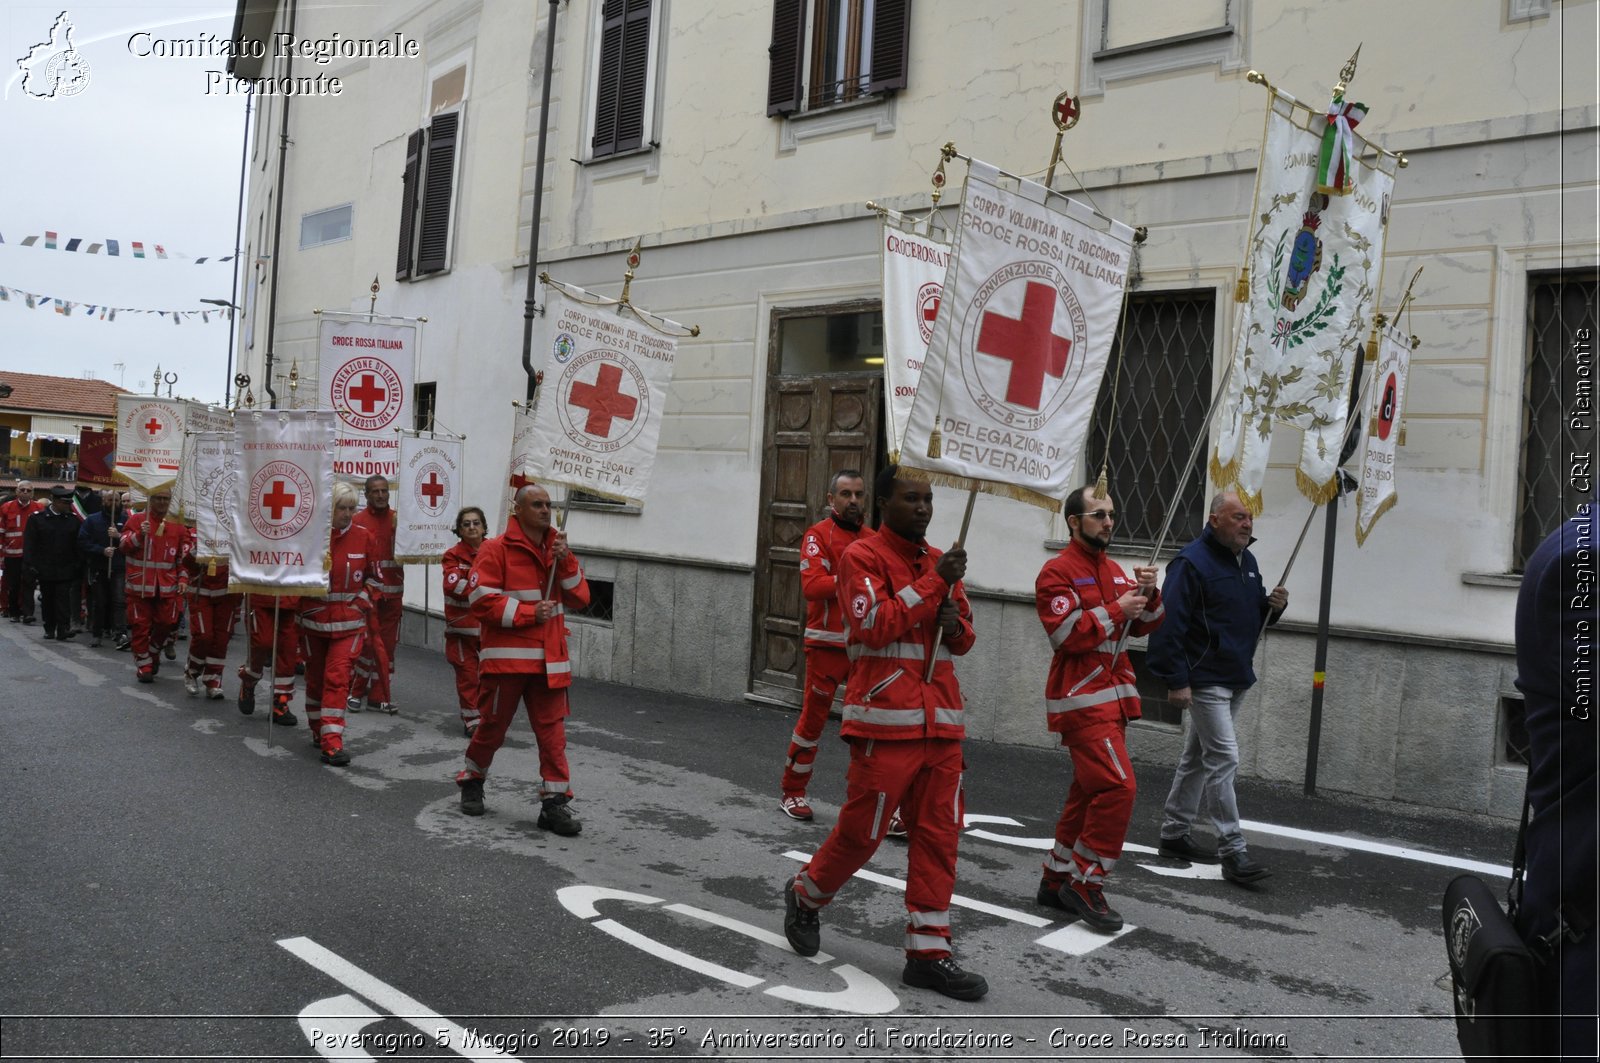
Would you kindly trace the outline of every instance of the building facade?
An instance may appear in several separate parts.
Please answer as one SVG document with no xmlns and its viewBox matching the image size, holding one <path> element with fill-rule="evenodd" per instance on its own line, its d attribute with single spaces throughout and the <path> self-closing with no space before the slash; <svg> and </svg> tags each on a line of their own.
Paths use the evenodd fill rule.
<svg viewBox="0 0 1600 1063">
<path fill-rule="evenodd" d="M 24 478 L 44 487 L 74 483 L 81 430 L 115 431 L 117 395 L 126 389 L 100 380 L 7 371 L 0 371 L 0 455 L 5 459 L 1 474 L 7 482 Z"/>
</svg>

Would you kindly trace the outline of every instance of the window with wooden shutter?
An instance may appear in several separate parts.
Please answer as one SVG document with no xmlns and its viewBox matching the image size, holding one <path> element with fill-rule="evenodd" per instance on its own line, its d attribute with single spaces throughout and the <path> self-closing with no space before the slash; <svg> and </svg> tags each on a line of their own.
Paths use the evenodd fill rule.
<svg viewBox="0 0 1600 1063">
<path fill-rule="evenodd" d="M 602 13 L 592 157 L 598 158 L 638 149 L 645 143 L 645 114 L 648 86 L 652 0 L 605 0 Z"/>
<path fill-rule="evenodd" d="M 403 172 L 396 279 L 408 279 L 412 274 L 416 218 L 420 177 L 421 156 L 426 136 L 426 130 L 417 130 L 410 135 L 407 142 L 405 167 Z"/>
<path fill-rule="evenodd" d="M 458 110 L 439 114 L 432 119 L 428 131 L 424 163 L 424 182 L 421 200 L 419 234 L 417 242 L 416 273 L 420 275 L 442 271 L 448 267 L 449 249 L 457 143 L 462 112 Z"/>
<path fill-rule="evenodd" d="M 853 103 L 867 96 L 888 94 L 907 86 L 910 0 L 775 0 L 772 42 L 769 51 L 768 115 L 783 115 Z"/>
<path fill-rule="evenodd" d="M 807 0 L 775 0 L 772 39 L 769 49 L 770 66 L 767 111 L 768 116 L 788 114 L 800 110 L 803 90 L 802 79 L 802 49 L 805 27 L 805 8 Z"/>
<path fill-rule="evenodd" d="M 878 93 L 905 88 L 907 84 L 910 0 L 876 0 L 873 12 L 870 52 L 870 73 L 866 88 L 867 93 Z"/>
</svg>

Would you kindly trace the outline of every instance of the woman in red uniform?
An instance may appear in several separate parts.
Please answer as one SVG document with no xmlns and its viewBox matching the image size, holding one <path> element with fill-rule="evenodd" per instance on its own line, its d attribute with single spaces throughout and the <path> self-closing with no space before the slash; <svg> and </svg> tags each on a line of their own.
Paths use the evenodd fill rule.
<svg viewBox="0 0 1600 1063">
<path fill-rule="evenodd" d="M 360 654 L 372 606 L 367 586 L 371 579 L 371 544 L 366 530 L 352 525 L 360 494 L 348 483 L 334 485 L 330 551 L 329 592 L 324 598 L 303 597 L 299 622 L 307 638 L 306 711 L 314 745 L 321 749 L 323 763 L 341 767 L 351 762 L 343 742 L 346 699 L 354 660 Z"/>
<path fill-rule="evenodd" d="M 468 506 L 460 510 L 454 529 L 461 541 L 446 552 L 442 558 L 446 655 L 455 672 L 461 718 L 466 737 L 471 738 L 479 723 L 478 697 L 479 689 L 479 621 L 471 614 L 469 578 L 473 562 L 486 536 L 486 517 L 480 508 Z"/>
</svg>

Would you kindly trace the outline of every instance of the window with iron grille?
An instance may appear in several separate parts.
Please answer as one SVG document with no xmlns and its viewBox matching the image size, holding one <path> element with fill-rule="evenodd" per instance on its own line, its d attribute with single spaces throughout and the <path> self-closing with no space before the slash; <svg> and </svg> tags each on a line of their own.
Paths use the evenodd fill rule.
<svg viewBox="0 0 1600 1063">
<path fill-rule="evenodd" d="M 1525 718 L 1525 701 L 1520 695 L 1502 695 L 1499 702 L 1500 711 L 1501 763 L 1527 765 L 1529 761 L 1529 739 Z"/>
<path fill-rule="evenodd" d="M 571 609 L 567 611 L 567 616 L 592 620 L 609 624 L 613 621 L 614 605 L 614 582 L 586 577 L 590 592 L 590 603 L 582 609 Z"/>
<path fill-rule="evenodd" d="M 414 430 L 419 432 L 432 431 L 437 397 L 437 382 L 417 382 L 414 386 Z"/>
<path fill-rule="evenodd" d="M 768 116 L 834 106 L 901 89 L 907 85 L 910 0 L 775 0 L 773 33 L 769 56 Z"/>
<path fill-rule="evenodd" d="M 1600 273 L 1592 270 L 1542 272 L 1529 274 L 1526 358 L 1523 386 L 1523 448 L 1521 457 L 1520 504 L 1513 569 L 1520 572 L 1536 547 L 1589 495 L 1580 481 L 1592 475 L 1594 423 L 1592 412 L 1579 417 L 1578 399 L 1586 400 L 1583 409 L 1593 411 L 1593 339 L 1596 327 L 1596 293 Z M 1580 459 L 1592 465 L 1581 474 L 1574 466 Z"/>
<path fill-rule="evenodd" d="M 1109 485 L 1121 519 L 1116 534 L 1120 546 L 1153 546 L 1171 509 L 1173 518 L 1165 549 L 1175 551 L 1198 534 L 1207 516 L 1205 446 L 1199 448 L 1192 463 L 1185 463 L 1202 432 L 1211 389 L 1216 294 L 1214 289 L 1130 293 L 1124 324 L 1112 346 L 1112 360 L 1103 381 L 1089 435 L 1083 481 L 1093 482 L 1104 460 L 1109 465 Z"/>
</svg>

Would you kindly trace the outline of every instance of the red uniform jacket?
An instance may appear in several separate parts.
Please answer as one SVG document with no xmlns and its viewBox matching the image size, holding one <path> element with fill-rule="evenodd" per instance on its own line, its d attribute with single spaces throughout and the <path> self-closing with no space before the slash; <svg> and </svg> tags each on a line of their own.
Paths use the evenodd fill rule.
<svg viewBox="0 0 1600 1063">
<path fill-rule="evenodd" d="M 397 515 L 391 507 L 381 518 L 365 507 L 355 514 L 351 523 L 367 531 L 370 541 L 368 554 L 373 564 L 368 566 L 369 585 L 376 592 L 387 597 L 399 597 L 404 591 L 404 566 L 393 561 L 396 535 Z"/>
<path fill-rule="evenodd" d="M 19 500 L 14 498 L 0 506 L 0 530 L 3 530 L 3 555 L 10 557 L 21 557 L 23 552 L 23 538 L 24 528 L 29 517 L 45 508 L 46 504 L 43 500 L 37 498 L 24 507 Z"/>
<path fill-rule="evenodd" d="M 845 550 L 841 559 L 839 596 L 847 615 L 848 651 L 852 664 L 846 687 L 841 735 L 881 739 L 964 738 L 964 704 L 955 675 L 952 654 L 965 654 L 975 642 L 970 605 L 959 583 L 952 587 L 934 570 L 942 551 L 908 540 L 884 526 L 876 535 L 862 538 Z M 935 617 L 944 599 L 953 596 L 960 614 L 960 633 L 941 642 L 931 682 L 925 682 L 926 662 L 938 625 Z"/>
<path fill-rule="evenodd" d="M 228 596 L 229 565 L 225 557 L 203 562 L 197 555 L 197 536 L 194 528 L 189 528 L 184 565 L 194 598 L 219 598 Z"/>
<path fill-rule="evenodd" d="M 807 604 L 804 644 L 807 648 L 823 647 L 842 650 L 846 645 L 842 608 L 837 593 L 839 564 L 844 550 L 859 539 L 872 534 L 871 529 L 847 527 L 831 515 L 807 530 L 803 539 L 799 568 L 802 592 Z"/>
<path fill-rule="evenodd" d="M 120 548 L 126 559 L 126 594 L 132 597 L 154 597 L 185 593 L 187 589 L 187 573 L 183 566 L 188 556 L 191 544 L 190 530 L 171 517 L 163 519 L 158 534 L 153 534 L 148 511 L 130 516 L 121 535 Z"/>
<path fill-rule="evenodd" d="M 1066 737 L 1079 727 L 1142 716 L 1134 671 L 1125 651 L 1113 661 L 1112 653 L 1129 622 L 1115 600 L 1136 586 L 1134 579 L 1102 552 L 1092 554 L 1075 539 L 1043 567 L 1036 581 L 1036 610 L 1055 650 L 1047 677 L 1046 702 L 1049 730 Z M 1132 620 L 1132 635 L 1141 637 L 1160 626 L 1165 612 L 1157 587 L 1143 612 Z"/>
<path fill-rule="evenodd" d="M 550 528 L 543 543 L 535 545 L 516 522 L 501 536 L 486 540 L 479 550 L 469 578 L 471 610 L 480 623 L 480 674 L 546 674 L 549 688 L 570 686 L 571 672 L 564 617 L 564 607 L 582 608 L 590 602 L 590 591 L 576 556 L 569 551 L 556 568 L 553 596 L 559 602 L 556 613 L 543 623 L 535 622 L 535 610 L 550 582 L 550 549 L 556 532 Z"/>
<path fill-rule="evenodd" d="M 469 583 L 472 566 L 477 554 L 464 540 L 450 547 L 442 558 L 445 629 L 446 636 L 464 637 L 478 640 L 480 629 L 479 621 L 471 612 Z"/>
<path fill-rule="evenodd" d="M 302 628 L 316 634 L 334 636 L 348 635 L 365 629 L 372 604 L 369 589 L 372 579 L 371 543 L 367 531 L 353 521 L 344 531 L 332 530 L 330 540 L 331 565 L 329 594 L 320 598 L 306 596 L 301 599 L 299 622 Z"/>
</svg>

